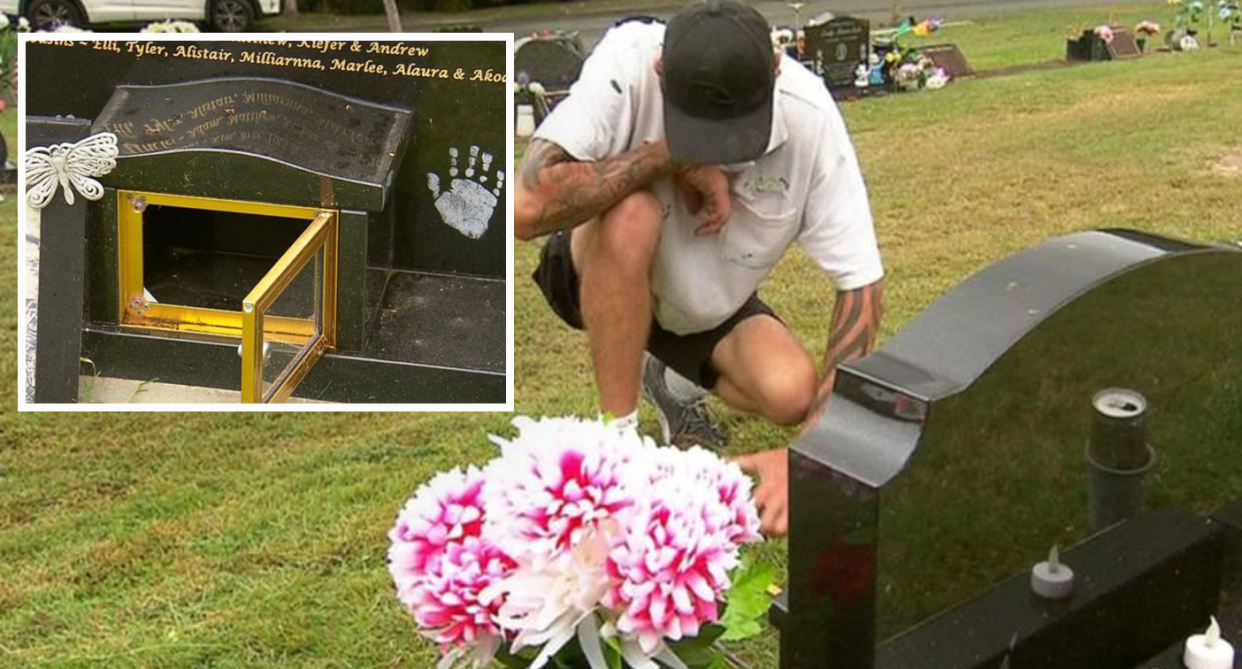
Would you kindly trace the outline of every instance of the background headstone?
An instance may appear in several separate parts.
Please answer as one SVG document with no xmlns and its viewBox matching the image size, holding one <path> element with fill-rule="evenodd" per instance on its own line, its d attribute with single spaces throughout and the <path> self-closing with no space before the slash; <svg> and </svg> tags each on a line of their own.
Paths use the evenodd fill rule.
<svg viewBox="0 0 1242 669">
<path fill-rule="evenodd" d="M 1134 35 L 1124 28 L 1113 26 L 1113 40 L 1106 45 L 1107 52 L 1112 60 L 1135 58 L 1142 56 L 1142 51 L 1139 47 L 1135 39 Z"/>
<path fill-rule="evenodd" d="M 930 60 L 936 67 L 944 69 L 952 79 L 973 75 L 974 71 L 968 63 L 964 55 L 956 44 L 941 44 L 919 47 L 919 52 Z"/>
<path fill-rule="evenodd" d="M 854 85 L 857 67 L 861 64 L 867 64 L 870 48 L 870 28 L 869 21 L 843 15 L 818 25 L 810 26 L 805 29 L 805 42 L 804 59 L 816 74 L 820 75 L 829 87 L 845 87 Z"/>
<path fill-rule="evenodd" d="M 516 47 L 514 61 L 515 81 L 519 83 L 528 82 L 539 82 L 549 92 L 566 91 L 577 79 L 583 66 L 584 58 L 582 47 L 575 36 L 557 36 L 547 38 L 537 37 L 524 40 Z"/>
</svg>

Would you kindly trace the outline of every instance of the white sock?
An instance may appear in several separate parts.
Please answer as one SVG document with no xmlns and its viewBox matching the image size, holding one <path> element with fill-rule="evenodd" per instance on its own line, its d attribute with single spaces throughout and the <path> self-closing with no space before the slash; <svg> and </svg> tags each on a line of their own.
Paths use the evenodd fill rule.
<svg viewBox="0 0 1242 669">
<path fill-rule="evenodd" d="M 633 428 L 637 428 L 638 424 L 638 412 L 637 409 L 628 414 L 617 418 L 612 421 L 611 425 L 623 430 Z"/>
<path fill-rule="evenodd" d="M 666 384 L 672 396 L 680 402 L 685 403 L 695 402 L 706 395 L 707 391 L 675 371 L 670 367 L 666 367 L 664 375 Z"/>
</svg>

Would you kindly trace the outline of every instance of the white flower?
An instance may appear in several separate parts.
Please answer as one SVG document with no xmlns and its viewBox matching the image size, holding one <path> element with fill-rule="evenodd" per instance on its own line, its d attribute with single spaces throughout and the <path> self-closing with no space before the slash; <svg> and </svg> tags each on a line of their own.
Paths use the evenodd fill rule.
<svg viewBox="0 0 1242 669">
<path fill-rule="evenodd" d="M 576 635 L 578 626 L 594 612 L 611 584 L 606 565 L 612 533 L 617 530 L 609 521 L 587 531 L 572 550 L 562 553 L 550 561 L 536 561 L 520 567 L 512 574 L 484 592 L 482 599 L 487 602 L 494 597 L 505 597 L 505 603 L 500 607 L 497 619 L 502 628 L 518 633 L 512 640 L 511 651 L 517 652 L 524 648 L 542 646 L 541 651 L 531 665 L 531 669 L 538 669 Z"/>
</svg>

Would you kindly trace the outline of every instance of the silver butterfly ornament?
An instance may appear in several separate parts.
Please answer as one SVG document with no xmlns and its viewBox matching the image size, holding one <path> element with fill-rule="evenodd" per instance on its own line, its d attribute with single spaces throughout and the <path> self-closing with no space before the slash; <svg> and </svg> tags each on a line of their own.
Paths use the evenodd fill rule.
<svg viewBox="0 0 1242 669">
<path fill-rule="evenodd" d="M 118 152 L 116 135 L 112 133 L 99 133 L 75 143 L 66 143 L 29 149 L 24 156 L 25 164 L 28 204 L 35 209 L 42 209 L 53 199 L 58 187 L 62 190 L 66 203 L 71 205 L 75 203 L 74 190 L 90 201 L 99 200 L 103 194 L 103 186 L 94 177 L 106 175 L 115 168 Z"/>
</svg>

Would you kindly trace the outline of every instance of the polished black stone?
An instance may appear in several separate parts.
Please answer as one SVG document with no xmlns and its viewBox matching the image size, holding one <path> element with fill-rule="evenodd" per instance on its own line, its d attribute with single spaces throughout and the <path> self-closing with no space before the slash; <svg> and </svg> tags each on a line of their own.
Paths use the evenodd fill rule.
<svg viewBox="0 0 1242 669">
<path fill-rule="evenodd" d="M 880 646 L 875 665 L 882 669 L 995 669 L 1008 659 L 1011 667 L 1027 669 L 1127 669 L 1185 637 L 1216 612 L 1223 540 L 1222 529 L 1195 515 L 1168 506 L 1122 524 L 1062 553 L 1064 563 L 1075 571 L 1075 589 L 1069 600 L 1045 601 L 1031 591 L 1029 570 L 1017 574 L 971 601 L 941 615 Z M 1031 557 L 1032 564 L 1045 558 L 1037 554 Z"/>
<path fill-rule="evenodd" d="M 310 86 L 282 80 L 251 78 L 222 78 L 158 86 L 120 86 L 95 121 L 93 132 L 112 132 L 118 135 L 118 168 L 105 177 L 106 184 L 122 188 L 298 205 L 382 210 L 399 156 L 404 154 L 410 120 L 410 111 L 335 94 Z"/>
<path fill-rule="evenodd" d="M 505 286 L 503 282 L 486 279 L 394 271 L 388 279 L 383 297 L 377 308 L 377 324 L 364 352 L 367 357 L 382 360 L 404 361 L 498 372 L 505 371 L 506 346 L 505 329 Z"/>
<path fill-rule="evenodd" d="M 522 84 L 537 82 L 550 92 L 566 91 L 578 78 L 584 63 L 583 47 L 576 37 L 562 37 L 549 38 L 530 38 L 517 44 L 514 57 L 515 69 L 515 82 Z"/>
<path fill-rule="evenodd" d="M 63 192 L 59 190 L 41 212 L 40 238 L 39 286 L 35 351 L 36 360 L 34 401 L 38 403 L 72 403 L 77 401 L 82 317 L 86 275 L 85 260 L 87 201 L 79 194 L 71 206 L 65 201 Z M 45 147 L 83 139 L 89 130 L 89 121 L 29 116 L 26 120 L 27 147 Z"/>
<path fill-rule="evenodd" d="M 1130 231 L 1101 231 L 1055 239 L 989 267 L 944 296 L 868 358 L 842 366 L 825 417 L 791 448 L 790 589 L 782 666 L 791 669 L 872 667 L 875 642 L 901 633 L 1023 571 L 1053 544 L 1072 545 L 1087 536 L 1086 444 L 1091 422 L 1091 398 L 1101 388 L 1132 387 L 1149 399 L 1148 431 L 1159 461 L 1146 486 L 1149 509 L 1174 504 L 1205 514 L 1234 494 L 1242 477 L 1234 451 L 1242 439 L 1242 265 L 1237 247 L 1195 245 Z M 1193 495 L 1195 477 L 1210 477 L 1212 483 Z M 1178 477 L 1178 487 L 1162 485 L 1168 477 Z"/>
<path fill-rule="evenodd" d="M 415 363 L 378 360 L 358 355 L 335 353 L 323 356 L 293 394 L 298 397 L 334 402 L 397 404 L 402 403 L 504 403 L 506 390 L 506 376 L 499 373 Z M 99 368 L 108 370 L 110 376 L 139 380 L 158 379 L 163 382 L 236 390 L 240 387 L 240 363 L 236 342 L 217 342 L 166 335 L 152 335 L 118 331 L 114 328 L 97 328 L 83 331 L 82 355 L 91 358 Z"/>
<path fill-rule="evenodd" d="M 808 26 L 805 30 L 805 45 L 804 58 L 813 71 L 820 75 L 828 87 L 852 87 L 856 78 L 856 67 L 868 63 L 870 52 L 870 21 L 846 16 L 841 16 L 815 26 Z"/>
<path fill-rule="evenodd" d="M 382 185 L 393 162 L 393 154 L 403 140 L 410 111 L 337 95 L 313 87 L 280 80 L 249 78 L 229 78 L 160 86 L 121 86 L 96 120 L 95 129 L 118 133 L 120 159 L 155 153 L 193 150 L 231 152 L 264 157 L 325 175 Z"/>
</svg>

